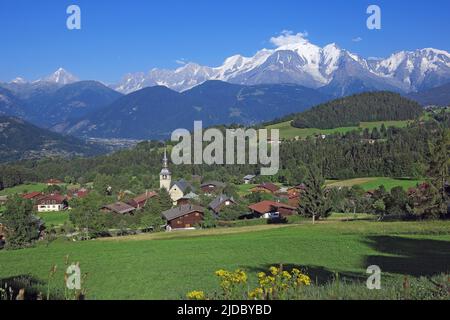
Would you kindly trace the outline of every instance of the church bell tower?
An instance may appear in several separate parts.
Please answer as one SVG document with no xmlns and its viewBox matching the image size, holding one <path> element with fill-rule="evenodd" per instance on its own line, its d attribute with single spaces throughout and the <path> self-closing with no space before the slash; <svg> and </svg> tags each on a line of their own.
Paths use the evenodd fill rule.
<svg viewBox="0 0 450 320">
<path fill-rule="evenodd" d="M 163 167 L 160 173 L 160 189 L 165 189 L 168 191 L 170 190 L 171 184 L 171 173 L 168 167 L 167 149 L 165 149 L 164 154 L 163 163 Z"/>
</svg>

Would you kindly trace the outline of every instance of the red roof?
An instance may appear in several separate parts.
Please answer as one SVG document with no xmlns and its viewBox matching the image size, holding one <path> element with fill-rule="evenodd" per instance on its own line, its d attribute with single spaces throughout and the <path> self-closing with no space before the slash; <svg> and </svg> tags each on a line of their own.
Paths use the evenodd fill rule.
<svg viewBox="0 0 450 320">
<path fill-rule="evenodd" d="M 301 184 L 297 185 L 288 189 L 289 190 L 294 190 L 292 189 L 301 190 L 306 190 L 306 186 L 304 184 Z"/>
<path fill-rule="evenodd" d="M 268 190 L 273 193 L 279 190 L 280 188 L 276 185 L 272 183 L 263 183 L 259 185 L 254 188 L 263 188 Z"/>
<path fill-rule="evenodd" d="M 104 206 L 103 209 L 106 209 L 113 212 L 121 214 L 125 214 L 133 212 L 135 209 L 134 207 L 128 204 L 121 202 L 116 202 L 116 203 Z"/>
<path fill-rule="evenodd" d="M 68 193 L 68 197 L 71 198 L 82 198 L 86 197 L 89 193 L 89 190 L 82 188 L 83 189 L 74 190 L 70 190 Z"/>
<path fill-rule="evenodd" d="M 59 194 L 51 194 L 43 197 L 38 200 L 38 204 L 62 204 L 66 199 L 66 197 Z"/>
<path fill-rule="evenodd" d="M 32 193 L 23 194 L 21 197 L 24 199 L 30 200 L 34 199 L 39 196 L 44 195 L 40 192 L 30 192 Z"/>
<path fill-rule="evenodd" d="M 264 214 L 282 208 L 290 210 L 295 210 L 295 208 L 284 203 L 281 203 L 273 201 L 266 200 L 249 206 L 249 209 L 260 214 Z"/>
<path fill-rule="evenodd" d="M 129 204 L 134 207 L 136 208 L 140 208 L 144 206 L 148 200 L 158 195 L 156 192 L 147 192 L 143 194 L 136 197 L 129 201 Z"/>
</svg>

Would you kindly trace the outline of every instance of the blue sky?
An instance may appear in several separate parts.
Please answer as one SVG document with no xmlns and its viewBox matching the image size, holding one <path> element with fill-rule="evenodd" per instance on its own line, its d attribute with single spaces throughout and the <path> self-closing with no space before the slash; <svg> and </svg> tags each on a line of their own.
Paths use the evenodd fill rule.
<svg viewBox="0 0 450 320">
<path fill-rule="evenodd" d="M 50 73 L 62 66 L 82 79 L 95 79 L 110 83 L 119 81 L 125 73 L 149 70 L 153 68 L 177 68 L 177 60 L 191 61 L 210 66 L 220 65 L 225 58 L 234 54 L 252 55 L 259 49 L 273 47 L 269 39 L 285 30 L 308 33 L 308 40 L 320 46 L 335 42 L 342 47 L 365 57 L 384 57 L 396 51 L 432 47 L 450 51 L 450 0 L 416 1 L 392 0 L 385 1 L 347 0 L 316 0 L 312 1 L 290 0 L 172 0 L 160 1 L 138 0 L 70 0 L 0 0 L 0 81 L 9 81 L 18 76 L 33 80 Z M 382 10 L 382 29 L 374 31 L 366 29 L 366 10 L 369 4 L 378 4 Z M 79 5 L 82 11 L 82 30 L 69 31 L 66 27 L 66 8 L 72 4 Z M 359 37 L 362 41 L 352 41 Z"/>
</svg>

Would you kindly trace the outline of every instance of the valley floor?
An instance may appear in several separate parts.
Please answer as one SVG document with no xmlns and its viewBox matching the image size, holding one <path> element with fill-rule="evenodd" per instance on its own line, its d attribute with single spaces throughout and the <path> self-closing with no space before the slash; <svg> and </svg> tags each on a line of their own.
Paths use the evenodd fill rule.
<svg viewBox="0 0 450 320">
<path fill-rule="evenodd" d="M 27 276 L 45 291 L 49 278 L 49 271 L 54 265 L 58 266 L 57 272 L 50 282 L 50 288 L 63 290 L 64 265 L 65 257 L 69 254 L 69 261 L 80 262 L 81 271 L 88 274 L 84 286 L 88 290 L 88 299 L 183 299 L 188 291 L 196 290 L 215 291 L 219 284 L 213 273 L 217 270 L 242 268 L 253 275 L 274 265 L 296 266 L 304 269 L 316 283 L 322 284 L 333 278 L 338 273 L 351 279 L 363 279 L 362 286 L 367 278 L 366 267 L 376 264 L 383 270 L 383 281 L 400 280 L 405 275 L 414 276 L 432 276 L 450 271 L 450 221 L 406 222 L 379 222 L 368 220 L 347 221 L 349 217 L 336 217 L 330 220 L 313 225 L 308 221 L 298 225 L 272 226 L 265 225 L 249 227 L 154 234 L 80 242 L 71 242 L 59 240 L 48 245 L 42 244 L 34 248 L 0 252 L 0 279 L 5 280 L 18 276 Z"/>
</svg>

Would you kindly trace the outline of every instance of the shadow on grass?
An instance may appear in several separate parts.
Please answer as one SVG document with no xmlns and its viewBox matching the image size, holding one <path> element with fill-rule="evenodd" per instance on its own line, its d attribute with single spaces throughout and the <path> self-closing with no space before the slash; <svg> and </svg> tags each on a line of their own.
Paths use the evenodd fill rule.
<svg viewBox="0 0 450 320">
<path fill-rule="evenodd" d="M 312 282 L 318 285 L 324 285 L 332 282 L 337 279 L 344 281 L 365 281 L 366 279 L 364 275 L 348 272 L 336 272 L 320 266 L 303 265 L 287 264 L 282 264 L 284 270 L 289 272 L 295 268 L 300 270 L 311 278 Z M 279 267 L 281 264 L 279 263 L 271 263 L 273 264 L 268 264 L 257 267 L 251 266 L 243 266 L 242 268 L 251 273 L 254 274 L 261 272 L 268 273 L 270 267 L 274 266 Z"/>
<path fill-rule="evenodd" d="M 30 275 L 20 275 L 7 278 L 0 279 L 0 288 L 4 289 L 5 293 L 3 294 L 3 298 L 7 298 L 9 300 L 16 300 L 17 296 L 18 296 L 21 289 L 25 289 L 23 300 L 36 300 L 46 298 L 46 292 L 47 284 L 43 281 L 36 278 Z M 50 292 L 50 299 L 55 300 L 60 300 L 61 296 Z"/>
<path fill-rule="evenodd" d="M 380 267 L 383 272 L 414 276 L 431 276 L 450 272 L 450 242 L 446 241 L 423 239 L 415 239 L 391 236 L 373 236 L 367 238 L 367 244 L 380 253 L 380 255 L 366 257 L 365 263 L 367 266 L 372 265 L 376 265 Z"/>
</svg>

